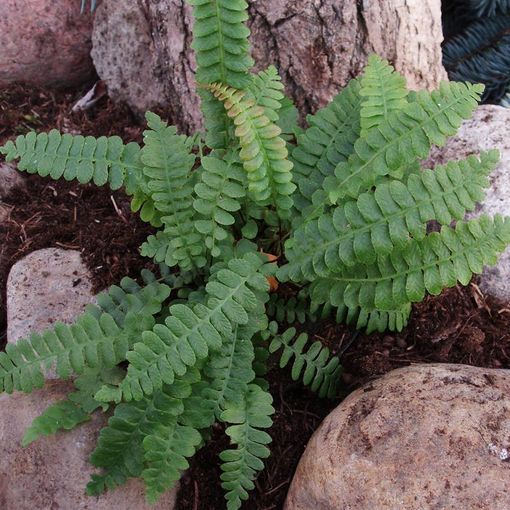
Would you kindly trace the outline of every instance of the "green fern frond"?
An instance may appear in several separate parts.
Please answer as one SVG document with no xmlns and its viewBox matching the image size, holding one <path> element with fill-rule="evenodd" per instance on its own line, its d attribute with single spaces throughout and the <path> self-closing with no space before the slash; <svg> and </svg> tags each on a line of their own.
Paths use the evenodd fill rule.
<svg viewBox="0 0 510 510">
<path fill-rule="evenodd" d="M 98 402 L 93 397 L 103 384 L 113 384 L 120 381 L 123 376 L 123 370 L 116 368 L 107 370 L 89 369 L 73 381 L 77 390 L 69 394 L 68 398 L 50 406 L 38 417 L 34 419 L 30 427 L 26 430 L 21 445 L 26 446 L 43 436 L 51 435 L 60 430 L 71 430 L 80 424 L 89 420 L 92 412 L 101 407 L 104 412 L 109 408 L 108 404 Z"/>
<path fill-rule="evenodd" d="M 130 363 L 127 375 L 120 388 L 125 400 L 138 400 L 156 390 L 160 389 L 163 383 L 172 384 L 175 376 L 183 374 L 199 360 L 206 358 L 210 350 L 220 349 L 223 340 L 231 335 L 236 325 L 248 324 L 251 311 L 255 310 L 267 300 L 268 283 L 264 275 L 264 262 L 261 257 L 255 254 L 249 254 L 240 259 L 231 259 L 227 264 L 227 268 L 219 270 L 211 276 L 206 286 L 207 304 L 196 303 L 192 305 L 178 304 L 170 306 L 170 315 L 163 324 L 156 325 L 152 331 L 144 331 L 141 342 L 136 343 L 126 357 Z"/>
<path fill-rule="evenodd" d="M 107 290 L 109 291 L 98 294 L 95 299 L 95 304 L 90 304 L 86 306 L 86 311 L 98 319 L 102 313 L 107 313 L 112 316 L 118 326 L 122 328 L 125 324 L 127 314 L 135 314 L 139 317 L 148 315 L 153 316 L 157 315 L 162 309 L 162 305 L 170 295 L 171 289 L 167 284 L 159 282 L 156 278 L 153 273 L 145 269 L 140 273 L 144 283 L 143 287 L 134 280 L 128 277 L 123 278 L 118 286 L 114 285 Z"/>
<path fill-rule="evenodd" d="M 62 323 L 56 323 L 53 329 L 40 333 L 33 333 L 29 339 L 23 339 L 14 344 L 7 344 L 5 352 L 0 352 L 0 390 L 9 393 L 15 390 L 27 392 L 44 385 L 44 373 L 53 367 L 60 378 L 67 379 L 72 373 L 79 374 L 83 373 L 87 367 L 96 368 L 110 368 L 123 360 L 130 345 L 129 335 L 118 327 L 111 315 L 103 314 L 98 319 L 86 313 L 77 319 L 73 325 L 69 326 Z"/>
<path fill-rule="evenodd" d="M 239 154 L 248 176 L 248 188 L 255 201 L 260 205 L 274 205 L 282 216 L 287 216 L 293 204 L 291 196 L 295 189 L 291 175 L 292 163 L 286 159 L 288 154 L 285 142 L 280 136 L 281 130 L 278 126 L 272 123 L 265 114 L 265 109 L 256 105 L 252 99 L 243 99 L 246 93 L 221 84 L 214 84 L 208 87 L 217 99 L 223 102 L 228 115 L 233 121 L 236 127 L 235 134 L 239 139 L 241 150 Z"/>
<path fill-rule="evenodd" d="M 278 117 L 277 124 L 282 131 L 281 136 L 284 140 L 288 141 L 293 139 L 300 128 L 298 127 L 299 113 L 295 105 L 291 99 L 286 96 L 280 102 L 281 105 L 278 111 Z"/>
<path fill-rule="evenodd" d="M 342 267 L 375 263 L 378 256 L 388 255 L 396 248 L 402 248 L 413 239 L 424 239 L 428 221 L 435 220 L 444 225 L 448 225 L 454 220 L 462 220 L 466 212 L 474 210 L 477 202 L 483 200 L 485 194 L 483 190 L 489 186 L 488 176 L 499 160 L 498 150 L 480 154 L 480 160 L 473 156 L 458 162 L 450 162 L 433 170 L 424 170 L 417 174 L 410 175 L 406 183 L 394 180 L 378 185 L 375 190 L 360 195 L 357 200 L 348 201 L 317 219 L 297 228 L 292 239 L 286 242 L 286 256 L 289 263 L 278 272 L 281 279 L 289 278 L 297 282 L 304 280 L 313 281 L 316 277 L 338 272 Z"/>
<path fill-rule="evenodd" d="M 387 120 L 390 112 L 401 110 L 407 103 L 406 98 L 408 94 L 405 77 L 395 72 L 394 68 L 385 60 L 376 55 L 371 55 L 368 60 L 367 70 L 362 77 L 360 95 L 362 98 L 362 102 L 360 114 L 361 120 L 361 136 L 364 137 L 370 129 L 378 126 L 383 122 Z"/>
<path fill-rule="evenodd" d="M 254 480 L 258 471 L 262 470 L 264 466 L 262 459 L 268 458 L 270 452 L 266 445 L 271 442 L 271 437 L 261 429 L 269 428 L 272 424 L 271 416 L 274 412 L 271 395 L 263 390 L 258 386 L 253 384 L 248 387 L 245 397 L 240 404 L 231 405 L 220 415 L 223 422 L 235 424 L 226 429 L 226 433 L 237 448 L 223 451 L 219 456 L 222 461 L 221 468 L 223 472 L 221 476 L 222 486 L 226 491 L 227 510 L 236 510 L 240 508 L 243 501 L 248 498 L 248 491 L 254 489 Z"/>
<path fill-rule="evenodd" d="M 224 159 L 220 159 L 214 152 L 210 156 L 202 157 L 201 162 L 203 170 L 200 175 L 200 181 L 195 186 L 196 197 L 193 203 L 194 210 L 201 215 L 200 219 L 195 220 L 195 227 L 198 232 L 205 236 L 205 244 L 214 259 L 222 253 L 217 243 L 225 240 L 231 235 L 229 229 L 235 222 L 234 213 L 240 210 L 242 199 L 246 197 L 245 185 L 245 176 L 242 167 L 232 153 Z"/>
<path fill-rule="evenodd" d="M 247 4 L 244 0 L 187 0 L 193 9 L 195 19 L 192 48 L 195 50 L 197 62 L 196 80 L 199 84 L 210 84 L 214 82 L 220 82 L 236 88 L 246 88 L 251 82 L 249 71 L 254 62 L 249 55 L 249 45 L 248 40 L 249 30 L 244 23 L 248 19 Z M 206 131 L 206 144 L 213 149 L 227 149 L 233 138 L 230 122 L 221 104 L 209 91 L 201 89 L 199 92 Z"/>
<path fill-rule="evenodd" d="M 386 331 L 401 332 L 407 324 L 412 310 L 411 303 L 406 303 L 400 309 L 391 311 L 372 310 L 368 311 L 362 308 L 348 308 L 345 306 L 340 306 L 337 310 L 337 321 L 352 324 L 358 329 L 365 329 L 367 334 L 377 331 L 382 333 Z"/>
<path fill-rule="evenodd" d="M 15 390 L 28 392 L 43 386 L 45 372 L 53 367 L 60 378 L 68 378 L 72 373 L 81 374 L 90 368 L 111 368 L 125 359 L 126 352 L 132 347 L 144 330 L 152 328 L 155 322 L 154 316 L 161 311 L 162 304 L 171 292 L 169 287 L 154 280 L 154 276 L 149 271 L 142 273 L 147 284 L 144 288 L 128 278 L 122 280 L 120 287 L 112 286 L 109 292 L 98 296 L 97 305 L 88 305 L 87 310 L 71 325 L 56 323 L 54 327 L 41 333 L 34 333 L 27 339 L 21 339 L 15 344 L 8 344 L 5 351 L 0 353 L 0 390 L 10 393 Z"/>
<path fill-rule="evenodd" d="M 329 104 L 314 115 L 307 118 L 310 126 L 305 132 L 297 137 L 297 145 L 292 152 L 291 159 L 294 165 L 293 174 L 293 179 L 297 187 L 294 197 L 295 206 L 302 214 L 311 205 L 314 194 L 321 189 L 325 178 L 334 174 L 335 167 L 341 162 L 346 161 L 353 151 L 355 141 L 358 139 L 360 131 L 360 115 L 361 101 L 359 80 L 352 80 Z"/>
<path fill-rule="evenodd" d="M 190 140 L 184 136 L 177 135 L 175 127 L 166 125 L 156 114 L 148 113 L 147 120 L 149 129 L 143 133 L 145 145 L 142 151 L 143 172 L 148 179 L 148 188 L 156 209 L 161 212 L 161 220 L 164 226 L 164 235 L 168 243 L 168 250 L 164 260 L 167 265 L 171 267 L 177 265 L 185 271 L 198 267 L 203 267 L 206 263 L 202 236 L 196 230 L 194 225 L 193 204 L 193 179 L 191 173 L 196 157 L 190 150 Z"/>
<path fill-rule="evenodd" d="M 118 189 L 127 182 L 132 182 L 131 187 L 134 187 L 142 168 L 140 161 L 140 147 L 134 142 L 124 145 L 121 139 L 117 136 L 96 138 L 89 136 L 62 134 L 52 129 L 49 133 L 30 133 L 18 136 L 15 142 L 9 141 L 0 149 L 0 153 L 5 155 L 7 161 L 19 160 L 17 168 L 28 173 L 58 179 L 62 177 L 68 181 L 76 179 L 81 183 L 92 182 L 99 186 L 107 184 L 114 190 Z"/>
<path fill-rule="evenodd" d="M 296 328 L 289 328 L 283 334 L 274 336 L 268 350 L 273 353 L 283 348 L 280 359 L 280 367 L 283 368 L 294 358 L 291 374 L 293 381 L 301 380 L 322 398 L 326 397 L 331 398 L 336 396 L 342 368 L 338 358 L 330 355 L 330 351 L 318 341 L 315 342 L 304 351 L 308 341 L 307 333 L 302 333 L 296 338 Z"/>
<path fill-rule="evenodd" d="M 370 130 L 364 138 L 359 138 L 355 144 L 355 148 L 348 161 L 339 163 L 336 168 L 334 177 L 328 177 L 324 183 L 324 189 L 328 192 L 331 202 L 335 203 L 346 197 L 356 198 L 361 192 L 369 190 L 376 182 L 379 177 L 397 172 L 402 168 L 428 156 L 431 145 L 443 146 L 448 136 L 455 134 L 463 119 L 470 118 L 479 101 L 484 86 L 450 82 L 443 82 L 438 90 L 430 93 L 421 91 L 414 94 L 411 102 L 401 110 L 391 112 L 387 120 Z"/>
<path fill-rule="evenodd" d="M 255 377 L 255 373 L 252 368 L 254 357 L 254 350 L 250 335 L 243 334 L 242 328 L 237 328 L 238 330 L 223 342 L 221 349 L 211 354 L 210 360 L 204 366 L 203 372 L 210 382 L 201 394 L 204 402 L 209 401 L 214 403 L 215 414 L 218 419 L 225 408 L 225 402 L 239 403 L 247 390 L 249 384 Z"/>
<path fill-rule="evenodd" d="M 279 111 L 282 107 L 282 102 L 285 96 L 282 92 L 284 88 L 277 70 L 274 66 L 270 66 L 265 70 L 261 71 L 252 77 L 252 83 L 248 86 L 246 98 L 253 99 L 255 104 L 264 108 L 264 113 L 271 122 L 277 123 L 279 119 Z"/>
<path fill-rule="evenodd" d="M 193 428 L 181 425 L 175 421 L 166 425 L 159 425 L 155 431 L 144 439 L 143 444 L 145 451 L 144 459 L 149 466 L 142 473 L 147 489 L 147 500 L 154 503 L 163 492 L 174 486 L 189 465 L 186 459 L 193 456 L 202 440 L 200 433 Z"/>
<path fill-rule="evenodd" d="M 193 13 L 195 21 L 193 32 L 194 39 L 192 45 L 196 55 L 197 65 L 196 79 L 198 83 L 205 84 L 213 83 L 218 81 L 235 88 L 246 88 L 250 83 L 251 79 L 249 71 L 254 62 L 249 55 L 248 36 L 250 32 L 246 25 L 248 17 L 248 4 L 243 0 L 188 0 L 189 4 L 193 6 Z"/>
<path fill-rule="evenodd" d="M 283 297 L 277 294 L 271 294 L 269 301 L 266 306 L 269 319 L 273 319 L 280 323 L 285 323 L 292 324 L 296 322 L 303 324 L 307 322 L 315 322 L 320 319 L 324 319 L 330 316 L 330 310 L 323 307 L 312 309 L 311 303 L 308 294 L 303 290 L 288 298 Z"/>
<path fill-rule="evenodd" d="M 478 219 L 457 223 L 455 228 L 443 226 L 440 233 L 434 232 L 427 236 L 423 240 L 410 242 L 403 250 L 396 250 L 389 255 L 379 258 L 376 264 L 368 266 L 357 265 L 324 278 L 317 279 L 311 286 L 311 300 L 319 304 L 328 302 L 336 307 L 346 307 L 356 314 L 360 308 L 367 314 L 373 311 L 398 311 L 412 303 L 422 301 L 427 292 L 436 296 L 445 288 L 455 286 L 458 282 L 467 286 L 473 274 L 481 273 L 485 265 L 493 265 L 510 240 L 510 219 L 497 216 L 492 219 L 484 215 Z"/>
<path fill-rule="evenodd" d="M 184 410 L 183 401 L 191 392 L 191 385 L 199 379 L 199 373 L 191 371 L 183 378 L 175 381 L 173 387 L 165 386 L 160 390 L 156 392 L 149 398 L 116 406 L 114 415 L 108 420 L 108 426 L 102 429 L 99 437 L 98 444 L 91 456 L 92 465 L 103 469 L 103 474 L 93 474 L 87 488 L 87 492 L 91 495 L 99 495 L 107 489 L 112 489 L 126 482 L 127 478 L 141 476 L 146 466 L 144 440 L 162 427 L 175 426 L 176 420 Z"/>
</svg>

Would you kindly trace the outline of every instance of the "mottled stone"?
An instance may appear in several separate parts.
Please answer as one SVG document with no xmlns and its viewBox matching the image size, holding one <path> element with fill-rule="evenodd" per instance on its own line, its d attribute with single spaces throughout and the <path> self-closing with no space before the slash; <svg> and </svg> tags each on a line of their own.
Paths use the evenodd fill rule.
<svg viewBox="0 0 510 510">
<path fill-rule="evenodd" d="M 442 149 L 434 148 L 426 166 L 431 166 L 444 163 L 449 160 L 457 160 L 472 154 L 478 155 L 482 151 L 493 149 L 498 149 L 501 156 L 500 163 L 490 177 L 491 184 L 484 200 L 477 208 L 476 212 L 468 214 L 467 219 L 480 216 L 481 214 L 510 216 L 510 139 L 507 128 L 510 124 L 510 109 L 492 105 L 485 105 L 477 108 L 472 118 L 463 123 L 457 135 L 448 140 L 447 144 Z M 490 268 L 486 268 L 480 278 L 480 288 L 486 294 L 506 302 L 510 301 L 510 247 L 501 256 L 497 265 Z"/>
<path fill-rule="evenodd" d="M 12 189 L 23 185 L 24 181 L 22 174 L 16 170 L 14 166 L 10 164 L 6 163 L 0 163 L 0 200 L 9 194 Z"/>
<path fill-rule="evenodd" d="M 80 15 L 80 2 L 76 0 L 1 0 L 0 15 L 0 85 L 21 81 L 43 86 L 65 87 L 79 85 L 93 75 L 93 65 L 90 56 L 92 24 L 92 16 L 89 12 Z"/>
<path fill-rule="evenodd" d="M 438 365 L 413 366 L 393 371 L 352 393 L 324 420 L 309 442 L 299 464 L 290 488 L 285 506 L 285 510 L 414 510 L 437 509 L 446 510 L 469 509 L 490 510 L 510 508 L 510 492 L 508 486 L 510 463 L 505 460 L 505 449 L 510 448 L 510 371 L 478 368 L 462 365 Z"/>
<path fill-rule="evenodd" d="M 93 419 L 73 430 L 42 438 L 25 448 L 21 448 L 21 440 L 27 427 L 50 405 L 66 397 L 67 393 L 73 389 L 70 382 L 50 381 L 44 389 L 35 391 L 29 395 L 17 393 L 10 395 L 0 394 L 0 509 L 6 510 L 171 510 L 175 507 L 176 490 L 166 492 L 157 504 L 149 505 L 145 500 L 143 482 L 139 479 L 131 479 L 126 485 L 98 497 L 90 497 L 85 494 L 85 487 L 95 469 L 87 460 L 94 449 L 99 431 L 106 423 L 106 417 L 100 413 L 94 414 Z"/>
<path fill-rule="evenodd" d="M 34 331 L 38 332 L 48 328 L 56 321 L 70 323 L 84 310 L 85 306 L 93 300 L 91 280 L 87 269 L 83 263 L 79 252 L 54 248 L 49 248 L 33 252 L 18 262 L 12 267 L 8 277 L 7 286 L 7 338 L 9 343 L 15 343 L 18 339 L 28 337 L 30 333 Z"/>
</svg>

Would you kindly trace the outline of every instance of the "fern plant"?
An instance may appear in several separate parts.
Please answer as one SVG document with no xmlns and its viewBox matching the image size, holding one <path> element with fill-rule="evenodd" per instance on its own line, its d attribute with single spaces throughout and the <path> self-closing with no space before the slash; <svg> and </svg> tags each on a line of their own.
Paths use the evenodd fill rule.
<svg viewBox="0 0 510 510">
<path fill-rule="evenodd" d="M 239 509 L 269 453 L 272 401 L 265 375 L 270 354 L 279 355 L 282 368 L 291 364 L 291 375 L 325 398 L 336 395 L 342 366 L 327 348 L 285 325 L 331 317 L 370 331 L 401 330 L 407 323 L 412 304 L 459 282 L 465 284 L 487 264 L 492 264 L 510 241 L 510 219 L 485 217 L 464 222 L 463 218 L 483 197 L 498 156 L 495 150 L 428 170 L 419 166 L 433 145 L 441 146 L 474 111 L 484 87 L 460 83 L 444 83 L 434 92 L 408 92 L 405 81 L 387 62 L 373 55 L 362 77 L 352 81 L 330 104 L 307 119 L 307 129 L 297 128 L 297 111 L 287 97 L 275 67 L 252 74 L 248 43 L 247 6 L 245 0 L 190 0 L 195 15 L 194 42 L 198 65 L 197 75 L 206 131 L 187 138 L 154 114 L 148 113 L 143 147 L 123 143 L 118 137 L 98 138 L 46 133 L 22 135 L 0 148 L 8 161 L 18 161 L 18 169 L 32 174 L 124 189 L 132 199 L 132 209 L 159 230 L 141 246 L 142 253 L 159 263 L 161 275 L 144 272 L 139 282 L 126 279 L 103 294 L 72 325 L 56 324 L 52 329 L 23 340 L 0 353 L 0 392 L 29 391 L 41 387 L 50 368 L 63 378 L 74 378 L 75 389 L 67 399 L 48 408 L 27 431 L 24 443 L 86 421 L 92 412 L 113 412 L 90 459 L 98 469 L 86 489 L 93 496 L 123 484 L 130 477 L 143 477 L 150 502 L 174 485 L 188 465 L 188 460 L 207 440 L 212 425 L 223 423 L 233 446 L 220 454 L 227 509 Z M 289 283 L 284 293 L 270 295 L 276 280 Z M 428 233 L 427 223 L 433 219 L 441 225 L 440 232 Z"/>
</svg>

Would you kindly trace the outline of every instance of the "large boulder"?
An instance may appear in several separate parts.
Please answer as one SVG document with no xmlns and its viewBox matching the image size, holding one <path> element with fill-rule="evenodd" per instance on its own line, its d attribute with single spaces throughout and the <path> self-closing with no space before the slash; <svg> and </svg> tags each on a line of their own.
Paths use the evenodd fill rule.
<svg viewBox="0 0 510 510">
<path fill-rule="evenodd" d="M 50 405 L 65 398 L 68 392 L 72 390 L 72 384 L 68 382 L 53 381 L 48 383 L 44 389 L 35 391 L 31 394 L 0 395 L 0 508 L 6 510 L 44 510 L 48 509 L 75 510 L 171 510 L 175 507 L 176 490 L 166 492 L 156 505 L 149 505 L 145 500 L 143 483 L 140 479 L 131 479 L 127 484 L 116 490 L 108 492 L 98 497 L 90 497 L 85 494 L 85 487 L 95 469 L 87 460 L 95 447 L 99 431 L 107 422 L 104 414 L 96 413 L 92 420 L 73 430 L 42 438 L 23 449 L 21 440 L 27 427 Z"/>
<path fill-rule="evenodd" d="M 258 70 L 275 63 L 282 75 L 287 90 L 303 113 L 308 113 L 327 103 L 350 79 L 361 72 L 369 54 L 375 52 L 389 59 L 408 79 L 409 85 L 414 88 L 434 88 L 446 75 L 441 63 L 441 0 L 402 0 L 361 2 L 357 0 L 259 0 L 249 3 L 252 51 Z M 168 118 L 185 130 L 193 130 L 201 125 L 194 79 L 195 60 L 191 50 L 192 24 L 190 9 L 183 0 L 151 0 L 135 3 L 129 0 L 102 3 L 98 10 L 94 24 L 92 56 L 99 75 L 107 83 L 111 98 L 126 101 L 138 114 L 150 109 L 164 109 Z"/>
<path fill-rule="evenodd" d="M 89 462 L 89 457 L 95 447 L 100 429 L 106 425 L 107 416 L 100 412 L 95 412 L 90 421 L 72 430 L 42 438 L 25 448 L 20 445 L 26 428 L 49 406 L 65 398 L 73 388 L 72 382 L 51 380 L 41 389 L 29 394 L 0 394 L 0 509 L 34 510 L 45 509 L 80 510 L 117 510 L 121 509 L 152 510 L 172 510 L 175 505 L 177 489 L 166 492 L 155 506 L 145 502 L 143 482 L 139 480 L 131 480 L 123 487 L 98 497 L 88 497 L 85 493 L 85 487 L 95 469 Z M 48 328 L 56 321 L 71 322 L 92 299 L 90 278 L 78 252 L 51 248 L 34 252 L 23 259 L 12 268 L 8 281 L 8 341 L 13 344 L 20 338 L 28 336 L 30 332 Z M 56 374 L 50 373 L 48 378 L 54 378 Z"/>
<path fill-rule="evenodd" d="M 70 323 L 84 310 L 85 306 L 93 300 L 91 277 L 81 258 L 80 252 L 72 250 L 65 250 L 57 248 L 48 248 L 33 252 L 19 261 L 12 267 L 8 277 L 7 286 L 7 341 L 14 344 L 18 339 L 28 337 L 31 332 L 39 332 L 50 327 L 54 322 L 59 321 Z"/>
<path fill-rule="evenodd" d="M 477 108 L 472 118 L 464 122 L 456 136 L 449 139 L 443 148 L 434 148 L 425 166 L 431 167 L 436 164 L 441 164 L 451 160 L 456 160 L 491 149 L 498 149 L 501 156 L 500 163 L 490 177 L 491 184 L 484 199 L 475 212 L 469 214 L 468 218 L 478 217 L 482 214 L 510 216 L 510 138 L 508 134 L 508 127 L 510 123 L 510 109 L 492 105 L 485 105 Z M 480 278 L 480 288 L 485 294 L 506 302 L 510 302 L 510 247 L 500 257 L 497 266 L 486 268 Z"/>
<path fill-rule="evenodd" d="M 419 365 L 396 370 L 352 393 L 325 419 L 308 444 L 299 464 L 290 488 L 285 506 L 285 510 L 367 510 L 482 509 L 486 510 L 510 508 L 508 448 L 510 444 L 510 371 L 478 368 L 461 365 Z"/>
<path fill-rule="evenodd" d="M 45 87 L 48 86 L 63 87 L 79 85 L 93 75 L 93 66 L 90 56 L 92 24 L 92 17 L 90 13 L 80 14 L 80 2 L 76 0 L 1 0 L 0 19 L 0 86 L 15 82 L 26 82 Z"/>
</svg>

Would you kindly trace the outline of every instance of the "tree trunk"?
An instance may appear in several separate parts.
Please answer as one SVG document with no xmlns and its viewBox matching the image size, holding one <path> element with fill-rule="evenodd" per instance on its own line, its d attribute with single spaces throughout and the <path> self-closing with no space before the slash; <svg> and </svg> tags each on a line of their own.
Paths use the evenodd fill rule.
<svg viewBox="0 0 510 510">
<path fill-rule="evenodd" d="M 352 78 L 361 73 L 369 54 L 375 52 L 388 59 L 405 75 L 411 88 L 434 88 L 446 75 L 441 64 L 441 0 L 255 0 L 249 2 L 252 52 L 258 70 L 275 63 L 283 79 L 287 92 L 293 99 L 302 113 L 309 113 L 324 105 Z M 194 81 L 195 61 L 190 47 L 192 36 L 191 9 L 181 0 L 107 0 L 99 7 L 95 20 L 92 55 L 99 75 L 106 81 L 112 98 L 127 102 L 138 114 L 150 109 L 164 112 L 165 117 L 185 131 L 200 128 L 201 121 Z"/>
</svg>

